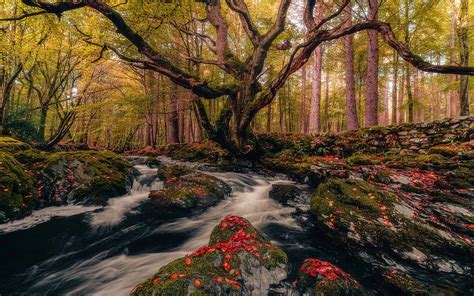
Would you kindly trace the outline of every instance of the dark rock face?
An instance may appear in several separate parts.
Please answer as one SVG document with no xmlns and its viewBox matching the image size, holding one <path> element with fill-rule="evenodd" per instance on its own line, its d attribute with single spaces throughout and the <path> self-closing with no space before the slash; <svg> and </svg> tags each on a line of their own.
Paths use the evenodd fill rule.
<svg viewBox="0 0 474 296">
<path fill-rule="evenodd" d="M 224 182 L 212 176 L 202 173 L 193 170 L 185 167 L 175 166 L 163 167 L 158 170 L 158 177 L 164 181 L 164 190 L 160 191 L 154 191 L 150 192 L 149 197 L 154 205 L 162 209 L 182 209 L 189 210 L 206 208 L 215 205 L 224 199 L 231 191 L 231 187 Z"/>
<path fill-rule="evenodd" d="M 7 222 L 8 220 L 21 218 L 31 213 L 37 203 L 37 194 L 32 177 L 26 173 L 26 169 L 10 154 L 5 152 L 0 152 L 0 222 Z"/>
<path fill-rule="evenodd" d="M 269 193 L 269 197 L 274 200 L 286 206 L 289 202 L 294 201 L 301 197 L 304 193 L 298 186 L 290 184 L 273 184 L 271 189 Z"/>
<path fill-rule="evenodd" d="M 209 245 L 199 248 L 192 253 L 176 260 L 162 267 L 153 277 L 138 285 L 131 291 L 131 295 L 137 296 L 142 295 L 268 295 L 273 289 L 278 287 L 287 276 L 288 262 L 286 254 L 280 249 L 270 244 L 246 219 L 235 216 L 228 216 L 215 227 L 211 235 Z"/>
</svg>

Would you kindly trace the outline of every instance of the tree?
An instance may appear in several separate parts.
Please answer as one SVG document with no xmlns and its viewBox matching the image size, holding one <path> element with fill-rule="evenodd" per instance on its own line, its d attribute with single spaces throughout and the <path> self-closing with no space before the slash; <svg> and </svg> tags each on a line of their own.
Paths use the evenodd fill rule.
<svg viewBox="0 0 474 296">
<path fill-rule="evenodd" d="M 365 124 L 366 127 L 374 126 L 378 124 L 378 67 L 379 59 L 378 36 L 377 30 L 367 30 L 368 38 L 368 44 L 367 57 L 368 61 L 367 72 L 367 90 L 366 101 Z M 368 10 L 368 16 L 369 20 L 376 21 L 378 18 L 378 0 L 368 0 L 369 9 Z"/>
<path fill-rule="evenodd" d="M 469 0 L 461 0 L 460 5 L 459 22 L 459 26 L 457 30 L 457 33 L 460 45 L 460 65 L 467 67 L 469 63 L 469 55 L 468 32 L 468 16 Z M 460 106 L 460 116 L 468 116 L 469 114 L 468 82 L 468 76 L 464 75 L 461 75 L 460 80 L 460 88 L 459 92 Z"/>
<path fill-rule="evenodd" d="M 113 24 L 114 32 L 109 34 L 100 44 L 102 54 L 107 50 L 113 51 L 116 56 L 136 67 L 155 71 L 167 77 L 176 84 L 191 91 L 200 98 L 193 101 L 195 111 L 201 125 L 205 130 L 209 138 L 239 155 L 257 156 L 259 151 L 257 139 L 252 130 L 251 122 L 259 111 L 272 102 L 278 92 L 285 84 L 290 76 L 301 68 L 320 45 L 325 42 L 341 38 L 364 30 L 375 30 L 382 35 L 385 42 L 397 51 L 403 59 L 423 71 L 474 75 L 474 69 L 467 67 L 433 65 L 412 53 L 406 45 L 398 41 L 389 24 L 374 19 L 361 20 L 350 26 L 341 26 L 339 16 L 349 1 L 335 7 L 317 23 L 314 16 L 315 0 L 306 0 L 303 12 L 306 24 L 310 20 L 314 25 L 307 32 L 304 40 L 292 47 L 286 63 L 279 71 L 268 71 L 265 64 L 270 52 L 282 49 L 290 50 L 288 46 L 275 46 L 281 42 L 291 0 L 280 0 L 277 14 L 267 27 L 263 22 L 255 23 L 247 5 L 243 0 L 225 0 L 228 10 L 221 9 L 221 1 L 215 0 L 203 1 L 205 15 L 208 26 L 207 31 L 189 31 L 178 24 L 179 31 L 189 33 L 205 41 L 211 58 L 186 57 L 196 63 L 203 65 L 203 73 L 190 73 L 181 65 L 173 61 L 166 52 L 166 47 L 162 48 L 149 35 L 148 27 L 133 28 L 123 15 L 133 15 L 133 10 L 122 13 L 128 6 L 137 4 L 125 4 L 113 7 L 101 0 L 67 0 L 55 2 L 43 0 L 21 0 L 26 5 L 34 9 L 15 19 L 44 14 L 60 15 L 66 12 L 87 7 L 100 14 Z M 224 14 L 237 16 L 242 30 L 247 38 L 239 48 L 232 47 L 229 43 L 229 23 Z M 215 122 L 211 122 L 202 99 L 215 100 L 221 97 L 226 98 L 223 107 Z M 108 42 L 116 33 L 134 46 L 135 50 Z M 212 79 L 204 72 L 211 67 L 219 69 L 217 79 Z M 228 77 L 227 82 L 222 84 L 222 76 Z M 80 19 L 83 15 L 79 13 L 74 16 Z M 160 5 L 176 5 L 174 4 L 160 3 Z M 167 18 L 162 16 L 163 23 Z M 198 21 L 202 18 L 190 20 Z"/>
<path fill-rule="evenodd" d="M 348 129 L 350 130 L 359 129 L 355 94 L 354 66 L 354 59 L 353 38 L 352 34 L 344 37 L 345 51 L 345 67 L 346 99 L 347 121 Z M 352 9 L 351 5 L 347 5 L 344 10 L 346 19 L 346 26 L 348 27 L 352 26 Z"/>
</svg>

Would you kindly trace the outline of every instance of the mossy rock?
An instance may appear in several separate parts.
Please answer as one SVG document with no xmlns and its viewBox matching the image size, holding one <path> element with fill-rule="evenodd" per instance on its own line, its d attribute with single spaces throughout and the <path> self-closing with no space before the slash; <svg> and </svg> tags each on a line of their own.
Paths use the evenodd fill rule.
<svg viewBox="0 0 474 296">
<path fill-rule="evenodd" d="M 224 182 L 212 176 L 202 173 L 194 171 L 188 168 L 175 166 L 158 169 L 158 177 L 165 181 L 164 186 L 164 190 L 160 191 L 152 191 L 149 195 L 153 205 L 163 209 L 179 208 L 180 209 L 200 209 L 215 205 L 224 199 L 231 191 L 231 187 Z"/>
<path fill-rule="evenodd" d="M 224 158 L 228 157 L 228 152 L 224 150 L 218 146 L 214 143 L 210 142 L 204 142 L 206 143 L 183 144 L 173 144 L 169 145 L 164 148 L 164 153 L 168 156 L 172 158 L 177 159 L 188 161 L 209 162 L 215 163 L 220 161 Z"/>
<path fill-rule="evenodd" d="M 439 168 L 446 169 L 453 168 L 458 164 L 451 160 L 439 154 L 410 154 L 406 155 L 396 154 L 386 156 L 383 160 L 383 163 L 389 167 L 402 169 L 405 168 L 433 169 Z"/>
<path fill-rule="evenodd" d="M 330 179 L 326 182 L 321 184 L 314 193 L 311 200 L 311 212 L 320 226 L 328 228 L 335 237 L 352 245 L 369 246 L 382 253 L 387 252 L 399 256 L 416 251 L 420 251 L 425 254 L 434 256 L 453 257 L 458 260 L 464 260 L 473 261 L 469 259 L 470 247 L 467 243 L 460 239 L 447 239 L 427 225 L 422 221 L 411 219 L 397 212 L 394 205 L 401 202 L 396 195 L 376 187 L 362 180 L 350 180 Z"/>
<path fill-rule="evenodd" d="M 129 187 L 133 170 L 130 164 L 114 153 L 109 151 L 78 151 L 76 152 L 60 152 L 51 154 L 45 166 L 41 172 L 40 189 L 42 197 L 52 204 L 64 204 L 68 202 L 77 202 L 87 204 L 95 204 L 104 205 L 108 198 L 126 194 Z"/>
<path fill-rule="evenodd" d="M 347 164 L 352 165 L 374 165 L 379 164 L 382 162 L 381 161 L 377 156 L 373 155 L 366 154 L 360 153 L 356 153 L 347 158 Z"/>
<path fill-rule="evenodd" d="M 12 219 L 18 219 L 30 214 L 35 207 L 37 202 L 37 192 L 32 177 L 25 172 L 25 168 L 11 155 L 4 152 L 0 152 L 0 222 L 5 222 Z"/>
<path fill-rule="evenodd" d="M 13 154 L 13 153 L 25 150 L 31 149 L 31 146 L 28 144 L 11 137 L 1 136 L 0 137 L 0 151 L 7 152 Z"/>
<path fill-rule="evenodd" d="M 396 270 L 386 270 L 383 274 L 386 285 L 393 291 L 398 295 L 428 296 L 431 295 L 454 295 L 453 293 L 445 290 L 438 287 L 434 288 L 425 285 L 414 279 L 408 275 Z"/>
<path fill-rule="evenodd" d="M 286 278 L 288 260 L 286 254 L 280 249 L 271 245 L 247 220 L 236 216 L 227 216 L 214 230 L 209 245 L 200 248 L 188 255 L 173 261 L 163 267 L 152 277 L 135 287 L 130 294 L 134 296 L 155 295 L 244 295 L 248 294 L 257 295 L 263 295 L 268 293 L 271 286 L 277 285 Z M 222 235 L 217 233 L 226 232 Z"/>
<path fill-rule="evenodd" d="M 189 168 L 181 166 L 168 166 L 160 168 L 159 168 L 157 172 L 157 177 L 164 181 L 165 181 L 172 178 L 178 178 L 185 175 L 189 174 L 193 172 L 193 170 Z"/>
<path fill-rule="evenodd" d="M 295 282 L 297 290 L 304 295 L 318 296 L 347 295 L 367 295 L 362 287 L 353 277 L 342 270 L 338 267 L 328 262 L 313 258 L 309 258 L 304 261 L 298 272 L 298 277 Z"/>
</svg>

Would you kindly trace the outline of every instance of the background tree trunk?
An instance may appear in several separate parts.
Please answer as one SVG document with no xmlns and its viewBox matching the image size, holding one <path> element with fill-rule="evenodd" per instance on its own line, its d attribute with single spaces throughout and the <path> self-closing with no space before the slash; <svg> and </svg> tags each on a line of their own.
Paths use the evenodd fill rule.
<svg viewBox="0 0 474 296">
<path fill-rule="evenodd" d="M 469 0 L 461 0 L 460 7 L 459 26 L 457 32 L 460 48 L 460 62 L 461 66 L 467 67 L 469 64 L 469 55 L 468 32 L 468 19 L 469 15 L 468 14 Z M 460 106 L 460 116 L 468 116 L 470 112 L 469 113 L 468 82 L 468 75 L 460 75 L 460 88 L 459 92 Z"/>
<path fill-rule="evenodd" d="M 378 32 L 374 30 L 368 30 L 368 48 L 367 85 L 366 107 L 365 122 L 365 126 L 368 127 L 373 126 L 378 124 L 378 68 L 379 59 L 378 36 Z M 378 20 L 378 0 L 369 0 L 369 12 L 368 14 L 369 20 Z"/>
<path fill-rule="evenodd" d="M 345 94 L 346 98 L 347 126 L 348 130 L 359 129 L 355 92 L 354 67 L 354 56 L 353 39 L 353 35 L 349 35 L 344 37 L 345 53 L 345 82 L 346 88 Z M 345 17 L 347 18 L 346 23 L 347 28 L 352 25 L 352 5 L 347 5 L 344 9 Z"/>
<path fill-rule="evenodd" d="M 320 44 L 316 49 L 313 54 L 313 66 L 312 89 L 309 120 L 308 127 L 308 132 L 311 134 L 320 133 L 320 126 L 321 122 L 320 118 L 321 98 L 321 87 L 322 65 L 323 48 Z M 318 1 L 316 5 L 316 16 L 315 20 L 318 24 L 322 18 L 322 10 L 323 6 L 322 1 Z"/>
<path fill-rule="evenodd" d="M 178 143 L 179 139 L 179 131 L 178 112 L 177 108 L 178 108 L 177 92 L 178 88 L 176 84 L 173 84 L 173 92 L 171 96 L 168 104 L 167 117 L 167 144 L 173 144 Z"/>
</svg>

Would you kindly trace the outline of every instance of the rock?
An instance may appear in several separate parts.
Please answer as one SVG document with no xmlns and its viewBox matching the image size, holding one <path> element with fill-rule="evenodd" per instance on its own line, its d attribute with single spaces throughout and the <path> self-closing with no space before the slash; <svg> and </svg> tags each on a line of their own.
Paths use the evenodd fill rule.
<svg viewBox="0 0 474 296">
<path fill-rule="evenodd" d="M 406 208 L 401 198 L 385 189 L 380 188 L 361 180 L 351 180 L 329 179 L 328 181 L 320 185 L 312 196 L 311 205 L 311 211 L 315 219 L 320 226 L 325 228 L 337 239 L 350 246 L 358 246 L 364 248 L 371 247 L 378 255 L 391 256 L 391 255 L 413 261 L 413 263 L 436 269 L 436 265 L 439 258 L 461 262 L 473 262 L 470 258 L 471 247 L 469 243 L 461 238 L 448 237 L 437 231 L 425 221 L 418 218 L 411 213 L 400 212 L 401 208 Z M 424 180 L 423 187 L 428 180 Z M 423 210 L 423 203 L 419 211 Z M 396 187 L 395 192 L 400 191 Z M 412 204 L 418 204 L 414 200 Z M 434 215 L 432 219 L 437 219 Z"/>
<path fill-rule="evenodd" d="M 144 163 L 148 166 L 152 168 L 156 168 L 160 166 L 161 165 L 161 161 L 156 158 L 158 157 L 154 156 L 151 156 L 147 157 Z"/>
<path fill-rule="evenodd" d="M 342 295 L 366 295 L 365 291 L 359 283 L 351 276 L 334 265 L 328 262 L 313 258 L 310 258 L 305 260 L 299 271 L 298 278 L 295 282 L 298 291 L 304 295 Z"/>
<path fill-rule="evenodd" d="M 76 152 L 62 152 L 54 153 L 50 155 L 45 166 L 40 173 L 39 189 L 41 197 L 46 200 L 49 204 L 61 205 L 71 202 L 86 204 L 106 205 L 108 198 L 126 194 L 130 186 L 133 169 L 130 164 L 115 154 L 109 151 L 78 151 Z"/>
<path fill-rule="evenodd" d="M 153 277 L 138 285 L 129 294 L 133 296 L 144 295 L 266 295 L 271 294 L 272 289 L 280 286 L 287 277 L 288 261 L 286 254 L 279 248 L 272 245 L 245 219 L 237 216 L 227 216 L 213 230 L 208 247 L 204 246 L 187 255 L 172 262 L 162 267 Z"/>
<path fill-rule="evenodd" d="M 294 201 L 303 195 L 304 193 L 302 190 L 295 185 L 291 184 L 272 184 L 272 187 L 269 193 L 269 197 L 274 200 L 282 204 L 287 205 L 289 201 Z"/>
<path fill-rule="evenodd" d="M 21 218 L 31 213 L 37 203 L 37 194 L 32 177 L 26 173 L 25 169 L 11 154 L 4 152 L 0 152 L 0 224 L 9 220 Z"/>
<path fill-rule="evenodd" d="M 224 182 L 212 176 L 192 170 L 185 167 L 174 166 L 158 169 L 158 177 L 164 181 L 164 191 L 151 191 L 149 195 L 152 204 L 160 209 L 184 209 L 189 210 L 206 208 L 215 205 L 224 199 L 231 191 L 231 187 Z"/>
</svg>

